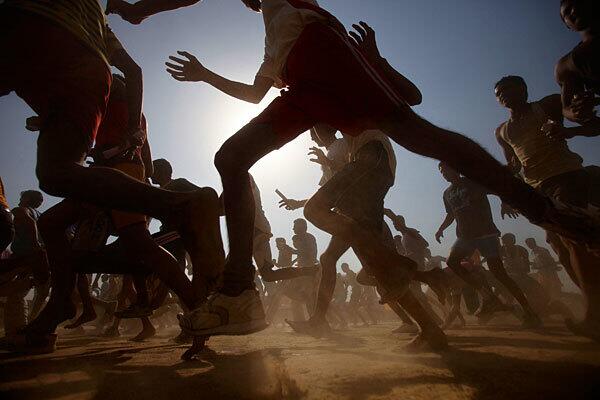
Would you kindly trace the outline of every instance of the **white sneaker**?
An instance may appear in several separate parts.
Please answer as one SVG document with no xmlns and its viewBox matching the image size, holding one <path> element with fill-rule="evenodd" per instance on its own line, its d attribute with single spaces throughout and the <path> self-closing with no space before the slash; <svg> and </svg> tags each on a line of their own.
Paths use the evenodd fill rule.
<svg viewBox="0 0 600 400">
<path fill-rule="evenodd" d="M 219 293 L 212 296 L 198 308 L 184 315 L 178 315 L 179 322 L 183 331 L 194 336 L 207 335 L 207 336 L 220 335 L 244 335 L 260 331 L 268 327 L 265 319 L 265 315 L 258 291 L 254 290 L 246 290 L 238 296 L 232 297 Z"/>
</svg>

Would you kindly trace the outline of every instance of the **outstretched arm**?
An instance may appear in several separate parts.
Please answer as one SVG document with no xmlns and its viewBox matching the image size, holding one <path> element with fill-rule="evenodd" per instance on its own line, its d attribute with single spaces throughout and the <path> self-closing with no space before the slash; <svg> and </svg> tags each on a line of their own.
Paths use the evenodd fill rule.
<svg viewBox="0 0 600 400">
<path fill-rule="evenodd" d="M 361 21 L 359 24 L 353 24 L 355 31 L 350 31 L 349 33 L 356 43 L 358 47 L 371 63 L 379 68 L 385 75 L 389 82 L 393 85 L 396 90 L 411 107 L 422 103 L 422 95 L 417 86 L 391 66 L 386 59 L 381 56 L 376 41 L 376 35 L 374 30 L 366 23 Z"/>
<path fill-rule="evenodd" d="M 560 60 L 555 69 L 555 78 L 561 89 L 562 111 L 563 115 L 571 121 L 582 125 L 586 125 L 597 118 L 593 109 L 598 105 L 598 99 L 592 94 L 586 92 L 584 83 L 575 71 L 576 69 L 571 58 L 568 54 Z"/>
<path fill-rule="evenodd" d="M 174 56 L 169 56 L 170 62 L 166 62 L 167 72 L 175 79 L 179 81 L 200 82 L 205 82 L 209 84 L 222 92 L 238 99 L 252 103 L 257 104 L 262 100 L 268 91 L 273 86 L 274 80 L 261 76 L 256 76 L 254 81 L 251 85 L 238 82 L 227 79 L 215 73 L 202 65 L 194 55 L 184 51 L 178 51 L 179 55 L 186 58 L 184 59 Z"/>
<path fill-rule="evenodd" d="M 115 67 L 123 73 L 125 78 L 126 93 L 128 109 L 128 131 L 133 134 L 137 132 L 141 127 L 143 95 L 143 77 L 142 70 L 139 66 L 130 56 L 110 30 L 109 32 L 107 42 L 110 51 L 110 59 L 111 65 Z"/>
<path fill-rule="evenodd" d="M 133 24 L 139 24 L 146 18 L 152 15 L 162 12 L 190 6 L 203 0 L 141 0 L 134 3 L 129 3 L 123 0 L 107 0 L 106 14 L 110 14 L 112 13 L 120 15 L 125 20 Z"/>
<path fill-rule="evenodd" d="M 444 220 L 435 235 L 435 238 L 438 243 L 441 243 L 441 239 L 443 236 L 444 231 L 454 222 L 454 215 L 448 212 Z"/>
</svg>

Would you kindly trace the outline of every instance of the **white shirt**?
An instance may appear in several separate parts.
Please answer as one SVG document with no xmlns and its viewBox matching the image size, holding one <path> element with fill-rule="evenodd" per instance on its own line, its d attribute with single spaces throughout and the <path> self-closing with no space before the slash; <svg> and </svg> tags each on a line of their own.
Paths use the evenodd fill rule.
<svg viewBox="0 0 600 400">
<path fill-rule="evenodd" d="M 391 142 L 388 136 L 379 130 L 368 130 L 357 136 L 343 135 L 348 145 L 349 159 L 350 161 L 354 160 L 355 155 L 360 148 L 369 142 L 373 141 L 377 141 L 381 142 L 387 154 L 390 170 L 395 179 L 397 160 Z"/>
<path fill-rule="evenodd" d="M 261 5 L 265 28 L 265 51 L 264 60 L 256 76 L 261 76 L 269 78 L 274 81 L 274 86 L 279 88 L 283 87 L 282 74 L 288 56 L 293 46 L 305 27 L 312 23 L 325 20 L 325 17 L 318 13 L 311 10 L 295 8 L 286 0 L 263 0 Z M 305 2 L 318 6 L 317 0 L 302 0 Z"/>
</svg>

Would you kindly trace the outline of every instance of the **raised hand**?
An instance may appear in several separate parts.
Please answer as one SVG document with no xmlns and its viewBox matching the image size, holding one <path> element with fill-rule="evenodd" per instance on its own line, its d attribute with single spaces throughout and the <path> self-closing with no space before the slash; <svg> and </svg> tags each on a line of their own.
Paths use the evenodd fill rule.
<svg viewBox="0 0 600 400">
<path fill-rule="evenodd" d="M 435 233 L 435 238 L 437 242 L 441 244 L 441 238 L 445 237 L 444 236 L 443 231 L 439 230 Z"/>
<path fill-rule="evenodd" d="M 573 137 L 573 135 L 569 129 L 560 124 L 550 120 L 542 125 L 541 131 L 547 136 L 554 139 L 569 139 Z"/>
<path fill-rule="evenodd" d="M 518 217 L 518 212 L 511 207 L 504 203 L 502 203 L 501 206 L 501 218 L 504 219 L 507 217 L 514 219 Z"/>
<path fill-rule="evenodd" d="M 596 114 L 594 108 L 599 105 L 600 99 L 595 97 L 594 93 L 590 92 L 585 92 L 580 94 L 576 94 L 573 98 L 569 107 L 571 111 L 576 119 L 582 121 L 586 121 L 594 118 Z"/>
<path fill-rule="evenodd" d="M 371 61 L 376 61 L 382 58 L 381 57 L 376 41 L 376 32 L 366 23 L 360 20 L 359 24 L 354 24 L 352 25 L 355 31 L 350 31 L 349 34 L 355 42 L 357 46 L 366 57 Z"/>
<path fill-rule="evenodd" d="M 288 199 L 283 199 L 279 202 L 279 206 L 280 208 L 284 208 L 287 210 L 295 210 L 300 208 L 303 206 L 303 202 L 299 201 L 300 200 Z"/>
<path fill-rule="evenodd" d="M 317 147 L 311 147 L 309 152 L 308 153 L 309 156 L 312 156 L 316 158 L 311 158 L 310 161 L 313 162 L 317 163 L 321 165 L 327 165 L 328 163 L 328 159 L 323 150 Z"/>
<path fill-rule="evenodd" d="M 111 14 L 116 14 L 120 16 L 124 20 L 132 24 L 139 24 L 147 17 L 140 13 L 139 8 L 135 4 L 131 4 L 123 0 L 108 0 L 105 13 L 108 15 Z"/>
<path fill-rule="evenodd" d="M 185 81 L 196 82 L 205 81 L 209 72 L 198 60 L 195 56 L 185 51 L 179 51 L 176 53 L 186 58 L 184 59 L 174 56 L 169 56 L 169 59 L 173 62 L 165 62 L 165 64 L 168 68 L 166 70 L 173 78 L 179 81 Z"/>
</svg>

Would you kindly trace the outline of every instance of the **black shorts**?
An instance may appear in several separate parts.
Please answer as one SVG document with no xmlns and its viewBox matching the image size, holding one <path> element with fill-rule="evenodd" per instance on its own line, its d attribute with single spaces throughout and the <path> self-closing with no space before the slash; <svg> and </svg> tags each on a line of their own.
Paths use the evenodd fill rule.
<svg viewBox="0 0 600 400">
<path fill-rule="evenodd" d="M 347 164 L 318 190 L 329 199 L 333 209 L 357 221 L 361 226 L 378 231 L 383 230 L 384 206 L 384 199 L 393 184 L 394 178 L 389 165 L 388 155 L 382 143 L 378 141 L 371 141 L 359 149 L 355 156 L 355 160 Z"/>
<path fill-rule="evenodd" d="M 0 254 L 5 251 L 12 241 L 14 237 L 14 227 L 12 217 L 10 211 L 4 209 L 0 209 Z"/>
</svg>

